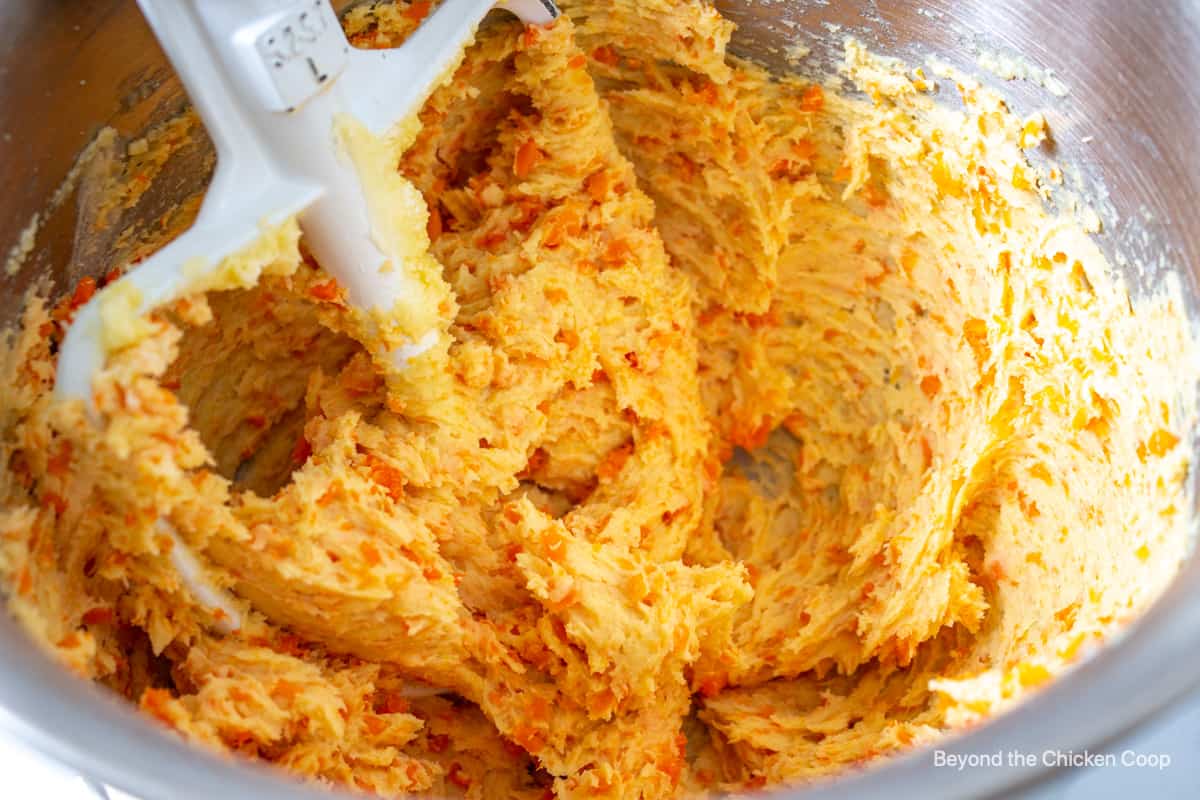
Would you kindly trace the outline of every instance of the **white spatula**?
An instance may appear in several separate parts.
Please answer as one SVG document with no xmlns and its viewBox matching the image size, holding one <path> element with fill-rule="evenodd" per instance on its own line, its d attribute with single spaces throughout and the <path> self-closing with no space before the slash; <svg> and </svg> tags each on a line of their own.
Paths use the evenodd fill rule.
<svg viewBox="0 0 1200 800">
<path fill-rule="evenodd" d="M 62 398 L 81 398 L 91 407 L 92 380 L 106 360 L 100 309 L 108 292 L 139 298 L 135 313 L 144 313 L 180 297 L 213 273 L 223 258 L 253 243 L 267 226 L 298 215 L 307 245 L 323 268 L 345 289 L 347 300 L 361 311 L 386 313 L 415 289 L 403 264 L 391 265 L 372 240 L 367 200 L 354 166 L 339 151 L 334 138 L 334 119 L 346 113 L 380 136 L 411 114 L 457 60 L 481 19 L 495 6 L 507 9 L 529 24 L 548 24 L 558 16 L 552 0 L 445 0 L 400 49 L 360 51 L 350 46 L 328 0 L 137 0 L 217 148 L 217 169 L 193 227 L 81 306 L 61 345 L 55 391 Z M 159 519 L 158 526 L 175 541 L 171 556 L 177 571 L 197 602 L 213 610 L 219 630 L 240 628 L 240 617 L 226 595 L 206 578 L 203 567 L 167 519 Z M 388 352 L 372 355 L 398 368 L 433 342 L 436 330 Z"/>
<path fill-rule="evenodd" d="M 354 166 L 338 152 L 334 139 L 334 118 L 346 113 L 380 136 L 413 112 L 459 57 L 481 19 L 496 5 L 510 11 L 529 24 L 548 24 L 559 14 L 552 0 L 445 0 L 399 49 L 361 51 L 350 46 L 328 0 L 137 0 L 217 148 L 217 169 L 193 226 L 80 308 L 64 339 L 57 368 L 56 391 L 62 397 L 79 397 L 90 403 L 92 378 L 106 360 L 99 309 L 105 292 L 120 291 L 141 301 L 135 311 L 143 313 L 183 295 L 217 267 L 221 259 L 247 246 L 262 234 L 263 227 L 297 215 L 308 246 L 323 268 L 342 286 L 352 307 L 386 313 L 415 289 L 403 265 L 382 270 L 387 260 L 372 240 L 367 202 Z M 372 354 L 399 367 L 433 343 L 436 332 L 431 331 L 388 353 Z"/>
</svg>

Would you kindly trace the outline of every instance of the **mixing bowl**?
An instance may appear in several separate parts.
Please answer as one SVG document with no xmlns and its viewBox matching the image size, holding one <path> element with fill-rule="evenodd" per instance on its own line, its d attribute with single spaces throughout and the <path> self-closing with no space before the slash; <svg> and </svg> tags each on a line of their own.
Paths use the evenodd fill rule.
<svg viewBox="0 0 1200 800">
<path fill-rule="evenodd" d="M 1187 0 L 1143 4 L 1114 0 L 891 0 L 718 2 L 739 27 L 733 49 L 778 71 L 796 69 L 797 44 L 811 51 L 798 68 L 820 73 L 833 67 L 848 33 L 880 52 L 920 64 L 933 55 L 1002 89 L 1017 112 L 1045 110 L 1054 136 L 1040 157 L 1058 160 L 1097 206 L 1105 226 L 1099 241 L 1112 263 L 1124 270 L 1134 295 L 1151 290 L 1169 273 L 1180 273 L 1194 311 L 1200 275 L 1200 6 Z M 21 235 L 35 213 L 42 212 L 36 241 L 20 268 L 0 276 L 0 326 L 15 322 L 26 287 L 48 275 L 59 292 L 87 274 L 102 274 L 122 253 L 103 233 L 76 233 L 77 222 L 89 214 L 86 192 L 58 191 L 80 151 L 104 125 L 129 138 L 178 112 L 186 101 L 132 0 L 6 0 L 0 7 L 0 154 L 0 245 L 21 248 Z M 7 617 L 0 624 L 0 720 L 37 749 L 92 778 L 149 800 L 252 796 L 266 800 L 324 796 L 278 774 L 204 754 L 142 718 L 133 709 L 49 663 Z M 1124 634 L 1065 678 L 1011 712 L 938 746 L 947 754 L 1096 749 L 1178 702 L 1200 682 L 1200 563 L 1194 555 L 1165 595 Z M 794 797 L 979 796 L 1011 791 L 1055 777 L 1042 763 L 957 771 L 937 768 L 931 750 L 921 750 L 828 783 L 782 793 Z M 198 190 L 211 160 L 202 145 L 185 149 L 131 212 L 141 220 L 154 220 Z"/>
</svg>

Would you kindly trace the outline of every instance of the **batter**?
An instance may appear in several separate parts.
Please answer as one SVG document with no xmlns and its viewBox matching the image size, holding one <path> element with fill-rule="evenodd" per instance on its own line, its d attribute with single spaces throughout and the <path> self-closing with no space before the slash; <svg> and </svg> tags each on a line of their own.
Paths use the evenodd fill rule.
<svg viewBox="0 0 1200 800">
<path fill-rule="evenodd" d="M 255 252 L 262 275 L 249 285 L 193 295 L 127 329 L 94 387 L 102 425 L 50 397 L 57 342 L 95 285 L 84 283 L 54 309 L 35 296 L 3 359 L 0 566 L 12 614 L 59 660 L 194 741 L 282 766 L 301 776 L 384 796 L 656 798 L 806 781 L 926 742 L 997 712 L 1058 675 L 1155 598 L 1177 571 L 1188 545 L 1187 478 L 1197 358 L 1177 287 L 1134 304 L 1083 227 L 1044 209 L 1048 183 L 1024 158 L 1046 135 L 1042 118 L 1017 119 L 994 94 L 957 75 L 964 112 L 934 105 L 931 79 L 847 44 L 844 72 L 865 100 L 798 80 L 777 80 L 724 54 L 733 26 L 698 0 L 568 0 L 563 20 L 544 31 L 499 21 L 483 30 L 453 78 L 426 102 L 415 142 L 394 145 L 399 177 L 422 193 L 405 245 L 441 264 L 445 345 L 409 381 L 385 387 L 337 286 L 307 254 L 294 224 L 275 231 Z M 421 21 L 430 4 L 398 2 L 352 12 L 346 26 L 358 46 L 395 46 Z M 179 571 L 172 530 L 232 607 L 207 601 Z M 141 146 L 118 183 L 150 162 Z"/>
</svg>

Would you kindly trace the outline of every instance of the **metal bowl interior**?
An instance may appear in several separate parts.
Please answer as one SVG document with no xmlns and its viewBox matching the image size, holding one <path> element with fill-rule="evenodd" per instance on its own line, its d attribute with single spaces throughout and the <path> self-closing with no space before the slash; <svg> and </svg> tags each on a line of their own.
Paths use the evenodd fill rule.
<svg viewBox="0 0 1200 800">
<path fill-rule="evenodd" d="M 1187 0 L 1167 0 L 1150 8 L 1117 0 L 1072 0 L 1051 4 L 1032 0 L 903 0 L 880 4 L 871 0 L 723 2 L 717 4 L 739 27 L 733 50 L 779 71 L 794 71 L 788 48 L 800 44 L 812 51 L 798 69 L 824 75 L 838 62 L 844 37 L 852 34 L 877 51 L 919 65 L 932 55 L 1002 90 L 1018 113 L 1044 110 L 1054 135 L 1039 157 L 1061 162 L 1104 219 L 1101 247 L 1125 277 L 1134 295 L 1152 291 L 1169 275 L 1181 276 L 1193 313 L 1200 288 L 1200 92 L 1200 8 Z M 104 272 L 94 245 L 75 235 L 82 201 L 73 191 L 54 196 L 82 148 L 107 124 L 128 140 L 181 110 L 186 100 L 132 0 L 8 0 L 0 8 L 0 180 L 7 190 L 0 200 L 0 248 L 15 245 L 34 214 L 41 213 L 36 245 L 18 270 L 0 276 L 0 329 L 16 322 L 26 289 L 43 280 L 60 292 L 84 275 Z M 300 798 L 310 794 L 278 775 L 200 753 L 161 732 L 124 705 L 52 666 L 6 617 L 0 624 L 0 722 L 13 726 L 33 745 L 90 776 L 146 799 L 231 797 Z M 1120 639 L 1029 703 L 941 746 L 949 753 L 1092 748 L 1129 731 L 1200 684 L 1192 665 L 1200 654 L 1200 564 L 1194 556 L 1166 594 Z M 1040 767 L 935 772 L 929 751 L 917 751 L 851 776 L 783 794 L 808 797 L 975 796 L 993 794 L 1054 777 Z M 202 188 L 208 174 L 189 161 L 154 186 L 134 213 L 151 219 Z M 1005 81 L 979 68 L 979 55 L 1013 55 L 1061 79 L 1070 90 L 1061 97 L 1030 81 Z"/>
</svg>

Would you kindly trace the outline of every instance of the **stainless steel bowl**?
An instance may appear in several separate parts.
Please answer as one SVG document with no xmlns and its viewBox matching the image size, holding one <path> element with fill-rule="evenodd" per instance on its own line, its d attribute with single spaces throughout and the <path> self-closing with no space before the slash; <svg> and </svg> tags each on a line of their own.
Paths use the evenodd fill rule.
<svg viewBox="0 0 1200 800">
<path fill-rule="evenodd" d="M 786 48 L 799 42 L 813 50 L 806 64 L 821 71 L 838 60 L 841 38 L 852 33 L 880 52 L 920 63 L 932 54 L 1001 88 L 1017 111 L 1045 110 L 1054 134 L 1047 156 L 1078 168 L 1081 185 L 1098 201 L 1106 228 L 1100 242 L 1113 263 L 1122 266 L 1135 293 L 1150 290 L 1170 271 L 1182 274 L 1194 310 L 1200 275 L 1200 6 L 1189 0 L 1132 3 L 1127 0 L 923 0 L 749 1 L 717 3 L 740 26 L 734 49 L 782 71 L 790 69 Z M 15 243 L 33 214 L 45 208 L 79 152 L 103 124 L 130 138 L 178 111 L 186 101 L 132 0 L 3 0 L 0 17 L 0 247 Z M 90 777 L 149 800 L 252 797 L 268 800 L 324 796 L 267 771 L 200 753 L 142 718 L 126 705 L 56 668 L 32 647 L 10 619 L 0 619 L 0 705 L 12 716 L 0 716 L 33 746 Z M 950 754 L 1093 749 L 1126 734 L 1200 685 L 1200 561 L 1194 555 L 1170 589 L 1124 636 L 1066 678 L 1015 710 L 939 747 Z M 1007 792 L 1056 777 L 1044 766 L 938 771 L 927 749 L 788 797 L 967 797 Z M 69 195 L 43 218 L 36 249 L 22 270 L 0 277 L 0 327 L 14 322 L 26 287 L 48 277 L 59 290 L 103 268 L 92 244 L 74 236 L 80 199 Z M 1053 71 L 1071 90 L 1061 98 L 1028 81 L 1005 82 L 978 69 L 980 53 L 1019 54 L 1037 69 Z M 135 211 L 150 220 L 200 187 L 193 168 L 157 184 Z"/>
</svg>

